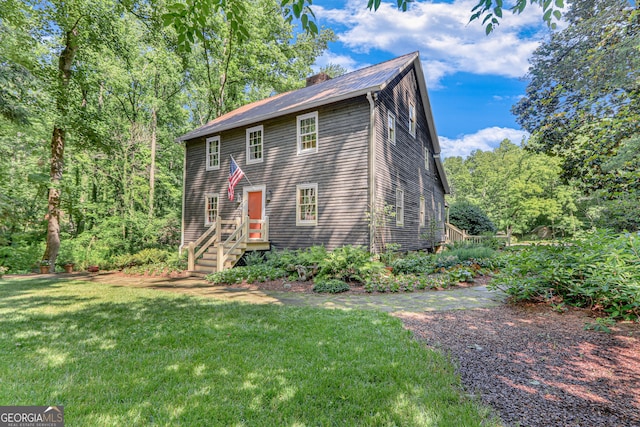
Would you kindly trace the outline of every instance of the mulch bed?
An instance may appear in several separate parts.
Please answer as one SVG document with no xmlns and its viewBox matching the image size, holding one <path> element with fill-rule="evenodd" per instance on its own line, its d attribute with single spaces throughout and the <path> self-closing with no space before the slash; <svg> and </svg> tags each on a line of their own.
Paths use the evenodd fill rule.
<svg viewBox="0 0 640 427">
<path fill-rule="evenodd" d="M 276 280 L 250 284 L 245 282 L 237 284 L 225 285 L 214 285 L 217 286 L 238 289 L 273 291 L 295 292 L 302 293 L 313 293 L 313 287 L 314 285 L 312 281 L 301 281 Z M 367 292 L 362 284 L 358 283 L 350 283 L 350 290 L 345 292 L 341 292 L 340 295 L 358 295 L 367 294 L 371 295 L 380 294 L 392 294 L 388 292 L 384 293 L 376 292 Z M 473 283 L 469 283 L 461 282 L 445 289 L 453 289 L 484 285 L 490 281 L 490 276 L 478 276 Z M 436 289 L 416 290 L 412 292 L 423 292 L 438 291 L 445 290 L 442 288 Z M 405 292 L 397 292 L 400 293 L 407 293 Z"/>
<path fill-rule="evenodd" d="M 412 330 L 415 337 L 430 346 L 441 349 L 448 353 L 457 367 L 464 386 L 470 394 L 479 394 L 483 402 L 495 408 L 507 426 L 587 426 L 591 427 L 640 426 L 640 324 L 627 322 L 617 323 L 610 334 L 585 330 L 585 324 L 595 322 L 589 311 L 574 309 L 560 315 L 541 303 L 493 308 L 425 314 L 407 314 L 400 316 L 408 329 Z"/>
</svg>

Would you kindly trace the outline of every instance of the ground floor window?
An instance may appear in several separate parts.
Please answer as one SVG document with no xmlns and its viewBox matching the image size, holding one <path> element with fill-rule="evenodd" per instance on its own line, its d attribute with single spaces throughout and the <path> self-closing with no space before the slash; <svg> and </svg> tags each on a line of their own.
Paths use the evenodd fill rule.
<svg viewBox="0 0 640 427">
<path fill-rule="evenodd" d="M 317 204 L 318 188 L 317 184 L 302 184 L 297 186 L 296 209 L 296 225 L 301 226 L 310 226 L 317 225 L 317 220 L 318 206 Z"/>
<path fill-rule="evenodd" d="M 219 198 L 218 194 L 208 193 L 205 196 L 205 226 L 209 226 L 214 223 L 218 215 L 218 204 Z"/>
<path fill-rule="evenodd" d="M 404 191 L 401 189 L 396 189 L 396 225 L 400 227 L 404 225 Z"/>
</svg>

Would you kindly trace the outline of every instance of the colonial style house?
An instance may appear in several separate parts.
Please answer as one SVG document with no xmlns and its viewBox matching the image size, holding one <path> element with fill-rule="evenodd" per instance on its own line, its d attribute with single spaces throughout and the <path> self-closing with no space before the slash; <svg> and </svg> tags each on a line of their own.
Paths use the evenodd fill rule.
<svg viewBox="0 0 640 427">
<path fill-rule="evenodd" d="M 185 156 L 182 231 L 182 245 L 190 250 L 190 270 L 211 271 L 232 266 L 245 251 L 305 247 L 321 244 L 330 249 L 345 245 L 363 245 L 378 253 L 388 243 L 399 244 L 402 251 L 432 248 L 444 239 L 444 195 L 450 193 L 440 156 L 440 150 L 419 55 L 415 52 L 332 79 L 322 73 L 307 79 L 307 87 L 267 98 L 236 109 L 179 138 L 186 146 Z M 236 185 L 230 189 L 230 178 Z"/>
</svg>

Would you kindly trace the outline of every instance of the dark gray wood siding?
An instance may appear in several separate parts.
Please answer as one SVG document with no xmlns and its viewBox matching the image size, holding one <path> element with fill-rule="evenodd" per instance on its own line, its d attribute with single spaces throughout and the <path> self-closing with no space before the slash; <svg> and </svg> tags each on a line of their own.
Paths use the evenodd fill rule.
<svg viewBox="0 0 640 427">
<path fill-rule="evenodd" d="M 226 194 L 231 154 L 247 176 L 236 187 L 236 194 L 242 195 L 243 187 L 265 185 L 267 192 L 272 191 L 271 200 L 266 206 L 266 213 L 270 221 L 270 242 L 277 248 L 299 248 L 323 244 L 329 249 L 348 244 L 369 246 L 369 229 L 365 217 L 368 195 L 367 155 L 368 151 L 369 104 L 364 96 L 354 99 L 287 116 L 221 133 L 221 164 L 219 170 L 205 171 L 205 138 L 186 142 L 186 164 L 184 226 L 184 243 L 196 240 L 206 229 L 204 225 L 204 194 L 211 192 L 220 194 L 219 210 L 222 218 L 234 218 L 241 214 L 238 203 L 229 201 Z M 318 185 L 318 226 L 296 226 L 296 184 L 314 183 Z M 318 153 L 298 155 L 296 141 L 296 116 L 318 110 Z M 264 161 L 257 164 L 246 164 L 246 127 L 264 125 Z"/>
<path fill-rule="evenodd" d="M 404 192 L 404 226 L 396 226 L 397 218 L 389 221 L 384 233 L 386 242 L 400 243 L 402 251 L 426 249 L 431 246 L 429 239 L 420 237 L 431 230 L 430 221 L 436 221 L 435 227 L 439 230 L 444 230 L 443 213 L 439 218 L 436 210 L 439 204 L 444 211 L 444 188 L 438 176 L 433 155 L 433 142 L 430 137 L 427 120 L 418 88 L 415 67 L 410 67 L 397 77 L 378 95 L 376 107 L 376 203 L 379 208 L 386 204 L 396 206 L 396 190 L 400 187 Z M 396 144 L 392 145 L 389 141 L 387 127 L 387 116 L 389 111 L 396 116 Z M 417 112 L 416 135 L 412 136 L 409 131 L 409 103 L 414 103 Z M 420 197 L 425 197 L 426 211 L 426 226 L 419 223 L 420 215 Z M 427 147 L 429 167 L 425 168 L 425 163 L 423 147 Z"/>
</svg>

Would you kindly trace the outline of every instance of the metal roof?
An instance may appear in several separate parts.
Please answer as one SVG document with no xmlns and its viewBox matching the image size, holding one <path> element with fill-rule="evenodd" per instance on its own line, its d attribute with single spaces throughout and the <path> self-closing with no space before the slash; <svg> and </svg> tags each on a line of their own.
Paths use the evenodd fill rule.
<svg viewBox="0 0 640 427">
<path fill-rule="evenodd" d="M 190 132 L 178 138 L 178 141 L 184 141 L 208 135 L 212 135 L 220 132 L 277 117 L 363 95 L 370 91 L 377 91 L 382 89 L 395 77 L 410 65 L 418 58 L 418 53 L 414 52 L 376 65 L 371 66 L 307 87 L 273 96 L 256 102 L 251 103 L 225 114 Z"/>
</svg>

